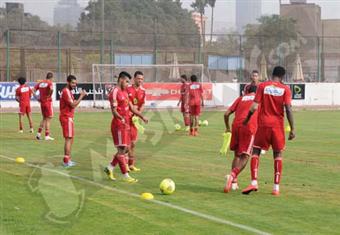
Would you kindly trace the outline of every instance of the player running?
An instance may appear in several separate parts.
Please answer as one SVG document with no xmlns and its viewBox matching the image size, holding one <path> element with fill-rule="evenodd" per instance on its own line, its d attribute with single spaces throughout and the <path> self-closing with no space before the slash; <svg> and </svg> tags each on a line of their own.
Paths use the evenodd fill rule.
<svg viewBox="0 0 340 235">
<path fill-rule="evenodd" d="M 247 125 L 251 117 L 258 108 L 259 104 L 262 108 L 259 110 L 258 129 L 255 138 L 251 161 L 251 184 L 241 192 L 244 194 L 249 194 L 250 192 L 258 190 L 258 183 L 257 181 L 258 175 L 259 157 L 262 149 L 267 151 L 271 145 L 273 150 L 274 164 L 274 185 L 272 194 L 277 196 L 280 194 L 279 185 L 282 173 L 282 154 L 285 147 L 284 118 L 284 110 L 285 110 L 290 127 L 290 131 L 288 140 L 293 140 L 295 137 L 294 125 L 291 102 L 291 92 L 289 87 L 281 82 L 286 72 L 284 68 L 280 66 L 274 68 L 272 76 L 272 80 L 261 83 L 258 87 L 254 102 L 250 109 L 246 119 L 244 120 L 244 124 Z"/>
<path fill-rule="evenodd" d="M 31 111 L 30 100 L 32 96 L 33 93 L 30 87 L 26 85 L 26 79 L 23 77 L 19 77 L 18 80 L 19 86 L 16 90 L 16 100 L 19 104 L 19 133 L 23 133 L 23 127 L 22 118 L 26 113 L 29 123 L 30 129 L 30 133 L 34 132 L 33 128 L 33 124 L 31 116 Z"/>
<path fill-rule="evenodd" d="M 242 93 L 244 94 L 248 94 L 249 92 L 250 87 L 253 86 L 258 86 L 260 84 L 259 77 L 259 72 L 257 70 L 253 70 L 251 74 L 251 82 L 249 84 L 245 85 L 244 89 Z"/>
<path fill-rule="evenodd" d="M 136 71 L 134 75 L 133 84 L 127 87 L 127 91 L 129 98 L 130 101 L 134 107 L 136 109 L 141 113 L 143 113 L 145 104 L 146 94 L 145 90 L 142 86 L 144 79 L 144 74 L 140 71 Z M 134 116 L 133 113 L 130 117 L 130 138 L 131 144 L 129 149 L 128 160 L 128 166 L 129 170 L 137 172 L 141 170 L 135 166 L 135 148 L 138 137 L 138 131 L 133 121 Z"/>
<path fill-rule="evenodd" d="M 183 116 L 184 124 L 186 128 L 189 128 L 190 124 L 190 118 L 189 105 L 188 100 L 189 102 L 189 85 L 188 80 L 186 75 L 184 74 L 183 76 L 182 74 L 180 80 L 182 84 L 181 83 L 180 94 L 180 98 L 177 105 L 181 107 L 180 110 Z"/>
<path fill-rule="evenodd" d="M 114 176 L 113 171 L 118 163 L 124 180 L 129 183 L 134 183 L 138 181 L 130 176 L 128 172 L 126 158 L 130 144 L 130 118 L 131 112 L 140 118 L 147 124 L 148 121 L 139 111 L 135 109 L 134 105 L 129 101 L 129 97 L 127 91 L 128 82 L 131 77 L 132 76 L 128 73 L 124 71 L 119 74 L 117 85 L 114 89 L 112 89 L 109 95 L 109 99 L 113 116 L 111 124 L 111 131 L 114 143 L 117 149 L 117 152 L 114 156 L 112 161 L 104 170 L 110 180 L 116 180 Z"/>
<path fill-rule="evenodd" d="M 237 176 L 238 178 L 239 173 L 243 170 L 247 163 L 249 156 L 251 156 L 252 147 L 253 147 L 254 138 L 257 128 L 257 112 L 254 113 L 247 125 L 243 125 L 243 122 L 247 116 L 249 110 L 252 105 L 254 100 L 257 87 L 255 86 L 250 86 L 248 90 L 248 94 L 237 98 L 232 105 L 226 112 L 224 115 L 225 126 L 226 128 L 226 132 L 230 132 L 229 118 L 235 111 L 235 117 L 233 121 L 232 128 L 232 134 L 230 148 L 234 153 L 234 158 L 232 164 L 232 168 L 223 191 L 227 194 L 232 189 L 238 189 Z"/>
<path fill-rule="evenodd" d="M 53 116 L 52 96 L 53 92 L 53 85 L 52 81 L 53 77 L 53 73 L 49 72 L 50 73 L 47 73 L 46 79 L 41 82 L 38 83 L 34 88 L 34 92 L 35 94 L 38 90 L 40 94 L 40 97 L 38 101 L 40 102 L 41 110 L 43 118 L 40 124 L 36 137 L 39 141 L 42 139 L 41 134 L 43 129 L 45 128 L 45 140 L 54 140 L 54 138 L 50 137 L 50 123 Z"/>
<path fill-rule="evenodd" d="M 188 133 L 192 136 L 197 136 L 198 134 L 198 119 L 200 115 L 201 111 L 201 106 L 203 107 L 204 106 L 203 93 L 203 89 L 201 84 L 196 81 L 198 80 L 196 75 L 192 75 L 190 79 L 191 79 L 191 82 L 189 86 L 189 100 L 190 120 L 190 133 Z"/>
<path fill-rule="evenodd" d="M 62 91 L 60 97 L 60 113 L 59 118 L 63 132 L 63 136 L 65 140 L 64 148 L 64 152 L 63 165 L 66 167 L 71 167 L 77 164 L 71 160 L 71 151 L 73 143 L 74 137 L 74 111 L 81 101 L 87 94 L 84 90 L 81 91 L 79 97 L 76 101 L 71 91 L 76 88 L 77 84 L 76 77 L 70 74 L 67 78 L 67 83 L 66 87 Z"/>
</svg>

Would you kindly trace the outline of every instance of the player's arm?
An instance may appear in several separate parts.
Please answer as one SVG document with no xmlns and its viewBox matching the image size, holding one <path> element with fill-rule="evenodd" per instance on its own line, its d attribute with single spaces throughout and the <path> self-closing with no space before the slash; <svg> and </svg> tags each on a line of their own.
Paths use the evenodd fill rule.
<svg viewBox="0 0 340 235">
<path fill-rule="evenodd" d="M 177 106 L 181 106 L 180 105 L 182 102 L 182 95 L 180 95 L 179 102 L 178 100 Z"/>
<path fill-rule="evenodd" d="M 243 122 L 244 125 L 247 125 L 249 121 L 253 114 L 257 111 L 259 104 L 257 102 L 253 102 L 253 103 L 250 109 L 246 118 Z"/>
<path fill-rule="evenodd" d="M 292 107 L 291 105 L 285 105 L 286 114 L 288 122 L 290 126 L 290 131 L 288 139 L 291 140 L 295 138 L 294 120 L 293 116 Z"/>
<path fill-rule="evenodd" d="M 119 114 L 117 110 L 117 106 L 113 105 L 111 107 L 112 115 L 116 118 L 122 121 L 123 122 L 125 122 L 125 119 Z"/>
<path fill-rule="evenodd" d="M 140 118 L 146 123 L 148 123 L 148 120 L 143 116 L 141 112 L 136 109 L 134 105 L 130 102 L 129 101 L 129 105 L 131 112 Z"/>
<path fill-rule="evenodd" d="M 144 106 L 144 102 L 139 109 L 139 112 L 142 113 L 144 112 L 145 104 Z"/>
<path fill-rule="evenodd" d="M 70 97 L 69 99 L 69 104 L 72 108 L 76 108 L 87 94 L 85 90 L 82 90 L 80 93 L 80 95 L 78 99 L 73 101 L 71 101 Z"/>
<path fill-rule="evenodd" d="M 39 86 L 39 82 L 35 87 L 32 88 L 32 93 L 35 99 L 39 102 L 40 102 L 39 96 L 36 94 L 39 89 L 39 88 L 38 84 Z"/>
<path fill-rule="evenodd" d="M 19 91 L 17 88 L 16 93 L 15 100 L 20 103 L 20 96 Z"/>
<path fill-rule="evenodd" d="M 229 125 L 229 120 L 230 116 L 235 112 L 229 109 L 225 112 L 224 117 L 224 121 L 226 129 L 225 132 L 231 132 L 230 123 Z"/>
<path fill-rule="evenodd" d="M 204 104 L 204 99 L 203 94 L 203 90 L 202 85 L 200 89 L 201 89 L 200 97 L 201 99 L 201 105 L 203 108 Z"/>
</svg>

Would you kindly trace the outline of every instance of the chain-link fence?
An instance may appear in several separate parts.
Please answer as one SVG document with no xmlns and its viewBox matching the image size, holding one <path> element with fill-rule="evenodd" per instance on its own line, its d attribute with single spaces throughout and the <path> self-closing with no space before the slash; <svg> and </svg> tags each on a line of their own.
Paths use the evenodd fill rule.
<svg viewBox="0 0 340 235">
<path fill-rule="evenodd" d="M 132 33 L 114 32 L 104 32 L 106 33 L 73 31 L 67 32 L 27 30 L 1 30 L 0 35 L 0 81 L 13 81 L 19 76 L 26 76 L 28 81 L 34 81 L 43 79 L 48 71 L 54 72 L 57 81 L 63 81 L 67 74 L 75 74 L 82 82 L 91 81 L 91 75 L 92 64 L 171 64 L 175 63 L 184 64 L 197 64 L 201 63 L 205 65 L 205 75 L 213 82 L 228 82 L 235 81 L 242 82 L 247 80 L 252 70 L 266 70 L 266 74 L 270 75 L 272 68 L 277 65 L 284 65 L 288 70 L 286 81 L 302 81 L 294 76 L 297 66 L 301 64 L 304 82 L 340 82 L 340 37 L 314 37 L 299 35 L 293 39 L 286 35 L 270 36 L 248 36 L 229 34 L 214 34 L 211 40 L 210 34 L 203 43 L 200 35 L 187 34 L 143 33 Z"/>
</svg>

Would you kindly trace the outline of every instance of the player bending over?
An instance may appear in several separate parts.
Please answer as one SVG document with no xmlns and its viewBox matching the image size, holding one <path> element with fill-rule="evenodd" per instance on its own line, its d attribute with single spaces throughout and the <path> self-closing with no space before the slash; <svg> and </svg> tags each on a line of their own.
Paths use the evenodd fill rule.
<svg viewBox="0 0 340 235">
<path fill-rule="evenodd" d="M 81 91 L 79 97 L 76 101 L 71 91 L 76 88 L 77 84 L 76 77 L 70 74 L 67 78 L 67 83 L 66 87 L 62 90 L 60 98 L 60 113 L 59 118 L 63 132 L 63 136 L 65 140 L 64 149 L 64 154 L 63 163 L 65 167 L 71 167 L 77 164 L 71 160 L 71 151 L 74 139 L 74 111 L 81 101 L 87 94 L 84 90 Z"/>
<path fill-rule="evenodd" d="M 224 188 L 224 192 L 227 193 L 232 189 L 238 189 L 237 178 L 239 174 L 245 167 L 252 150 L 254 138 L 257 128 L 257 113 L 259 112 L 254 112 L 254 114 L 246 125 L 243 125 L 243 122 L 247 116 L 249 110 L 254 100 L 257 86 L 250 86 L 248 90 L 248 94 L 237 98 L 232 105 L 226 112 L 224 115 L 224 119 L 226 128 L 226 132 L 230 132 L 229 118 L 231 114 L 235 112 L 235 117 L 233 121 L 232 128 L 232 134 L 230 148 L 234 153 L 234 158 L 232 164 L 232 168 L 228 178 L 226 184 Z"/>
<path fill-rule="evenodd" d="M 18 80 L 19 86 L 16 90 L 16 100 L 19 104 L 19 132 L 23 134 L 23 127 L 22 118 L 26 113 L 29 123 L 30 129 L 30 133 L 34 132 L 33 128 L 33 124 L 31 116 L 31 111 L 30 100 L 32 96 L 32 91 L 30 87 L 26 85 L 26 79 L 23 77 L 19 77 Z"/>
<path fill-rule="evenodd" d="M 41 135 L 43 129 L 45 128 L 45 140 L 54 140 L 54 138 L 50 137 L 50 123 L 53 116 L 52 96 L 53 92 L 53 85 L 52 81 L 53 77 L 53 73 L 49 72 L 50 73 L 47 73 L 46 79 L 41 82 L 38 83 L 34 88 L 34 92 L 35 94 L 38 90 L 40 94 L 39 102 L 40 102 L 42 116 L 43 118 L 40 124 L 36 137 L 38 140 L 42 140 Z"/>
<path fill-rule="evenodd" d="M 183 116 L 183 118 L 184 124 L 186 128 L 189 128 L 190 124 L 190 116 L 188 100 L 189 100 L 189 85 L 187 77 L 185 74 L 182 74 L 180 79 L 181 83 L 180 94 L 180 98 L 177 105 L 181 107 L 180 110 Z"/>
<path fill-rule="evenodd" d="M 198 80 L 196 75 L 192 75 L 191 78 L 191 82 L 189 86 L 189 100 L 190 120 L 190 133 L 188 133 L 192 136 L 197 136 L 198 134 L 198 125 L 199 127 L 198 121 L 201 111 L 201 106 L 203 107 L 204 106 L 203 93 L 203 89 L 201 84 L 196 81 Z"/>
<path fill-rule="evenodd" d="M 143 113 L 144 109 L 146 94 L 145 90 L 142 86 L 144 80 L 144 76 L 142 72 L 140 71 L 136 71 L 134 75 L 133 84 L 127 87 L 128 96 L 130 101 L 134 107 L 136 109 L 141 113 Z M 131 144 L 129 149 L 128 160 L 128 169 L 132 171 L 140 171 L 140 169 L 135 166 L 135 148 L 138 137 L 138 131 L 133 121 L 133 119 L 134 115 L 132 114 L 129 119 L 130 125 L 130 136 Z"/>
<path fill-rule="evenodd" d="M 146 123 L 149 121 L 137 110 L 134 107 L 130 101 L 128 96 L 127 89 L 128 83 L 131 78 L 130 74 L 124 71 L 120 73 L 118 78 L 117 85 L 114 89 L 112 89 L 109 95 L 109 99 L 113 116 L 111 124 L 111 131 L 114 143 L 117 149 L 117 152 L 114 156 L 112 161 L 104 170 L 110 180 L 116 180 L 112 172 L 118 163 L 123 176 L 124 180 L 129 183 L 134 183 L 138 181 L 131 177 L 128 172 L 126 158 L 130 144 L 130 118 L 131 112 L 142 119 Z"/>
<path fill-rule="evenodd" d="M 262 108 L 259 110 L 258 129 L 256 133 L 250 166 L 251 170 L 251 183 L 247 188 L 243 190 L 242 194 L 249 194 L 250 192 L 258 190 L 258 183 L 257 181 L 258 175 L 259 157 L 262 149 L 267 151 L 271 145 L 273 150 L 274 164 L 274 185 L 272 194 L 276 196 L 280 194 L 279 185 L 282 173 L 282 154 L 285 147 L 284 116 L 284 110 L 285 110 L 290 127 L 289 140 L 295 139 L 294 124 L 291 103 L 291 92 L 289 87 L 282 82 L 286 72 L 283 67 L 278 66 L 274 68 L 271 80 L 261 83 L 258 87 L 254 102 L 250 109 L 246 119 L 244 121 L 244 125 L 247 125 L 252 116 L 259 106 Z"/>
</svg>

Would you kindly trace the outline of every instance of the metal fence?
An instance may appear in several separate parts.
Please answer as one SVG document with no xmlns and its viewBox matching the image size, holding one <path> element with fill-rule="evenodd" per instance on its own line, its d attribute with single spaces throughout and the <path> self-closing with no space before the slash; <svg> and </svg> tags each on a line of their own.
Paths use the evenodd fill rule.
<svg viewBox="0 0 340 235">
<path fill-rule="evenodd" d="M 340 82 L 340 37 L 313 37 L 300 35 L 296 38 L 289 38 L 284 35 L 268 37 L 268 36 L 247 37 L 243 35 L 223 34 L 214 34 L 211 41 L 208 34 L 204 43 L 199 35 L 186 34 L 136 33 L 125 35 L 121 32 L 105 32 L 104 34 L 96 32 L 84 32 L 72 31 L 68 32 L 25 30 L 0 30 L 0 81 L 13 81 L 19 76 L 26 76 L 29 81 L 34 81 L 43 79 L 48 71 L 54 72 L 57 81 L 63 81 L 67 74 L 74 74 L 82 81 L 91 81 L 91 65 L 100 63 L 109 64 L 117 63 L 118 55 L 133 55 L 144 54 L 152 56 L 152 64 L 159 64 L 174 63 L 174 53 L 178 63 L 193 64 L 204 63 L 206 76 L 213 82 L 247 81 L 251 71 L 255 69 L 261 70 L 261 62 L 265 61 L 268 75 L 275 65 L 284 65 L 288 71 L 286 79 L 289 82 L 293 81 L 293 73 L 297 66 L 296 58 L 300 57 L 305 82 Z"/>
</svg>

